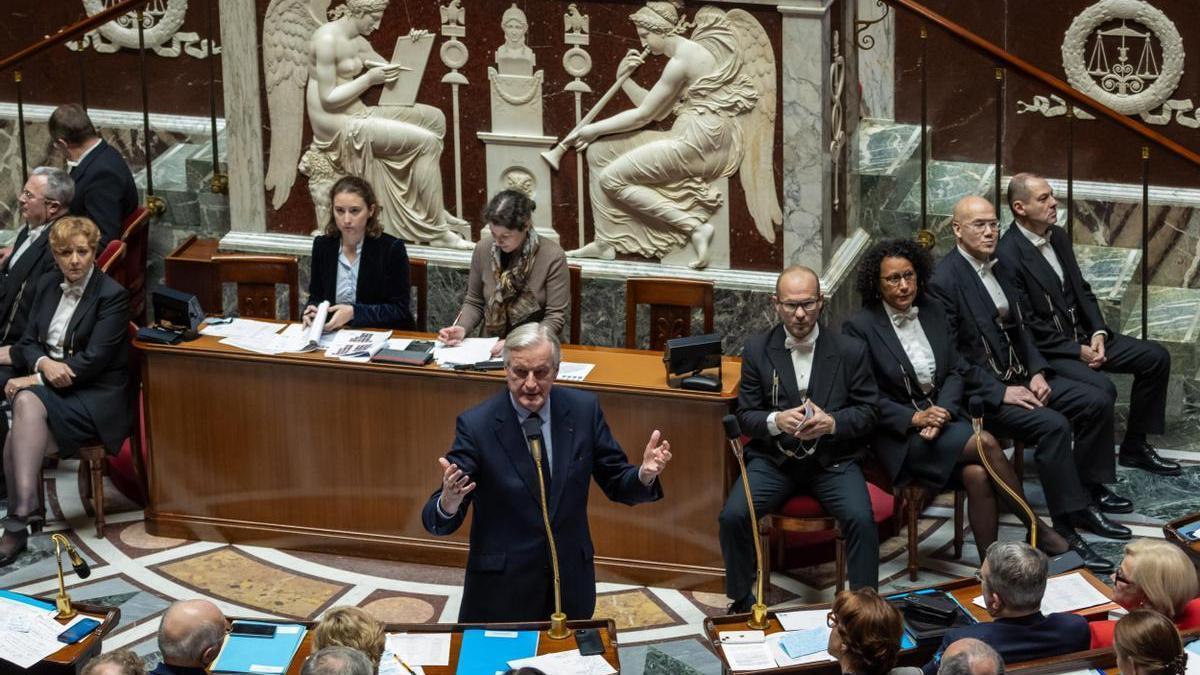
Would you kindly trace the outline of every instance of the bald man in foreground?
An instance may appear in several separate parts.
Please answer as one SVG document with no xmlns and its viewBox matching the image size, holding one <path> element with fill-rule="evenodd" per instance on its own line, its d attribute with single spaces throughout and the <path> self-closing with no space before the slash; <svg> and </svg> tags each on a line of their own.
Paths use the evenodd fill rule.
<svg viewBox="0 0 1200 675">
<path fill-rule="evenodd" d="M 848 576 L 851 589 L 878 584 L 879 544 L 869 497 L 859 461 L 866 448 L 865 437 L 878 420 L 877 394 L 865 343 L 819 326 L 823 302 L 819 279 L 811 269 L 796 266 L 784 270 L 778 277 L 772 303 L 781 324 L 748 340 L 744 349 L 736 415 L 743 434 L 752 438 L 746 450 L 746 469 L 757 516 L 777 512 L 789 498 L 800 491 L 811 493 L 838 523 L 846 539 Z M 758 534 L 750 519 L 742 482 L 736 481 L 719 518 L 719 536 L 726 569 L 726 594 L 731 600 L 730 613 L 746 613 L 754 602 L 753 587 L 757 572 L 753 539 Z"/>
<path fill-rule="evenodd" d="M 1092 549 L 1075 529 L 1078 525 L 1116 538 L 1128 530 L 1106 518 L 1093 502 L 1087 487 L 1104 481 L 1114 469 L 1112 398 L 1098 388 L 1059 376 L 1041 354 L 1023 321 L 1028 304 L 1013 280 L 1013 272 L 994 257 L 1000 228 L 992 203 L 972 195 L 957 202 L 952 223 L 958 246 L 939 262 L 930 281 L 929 292 L 943 304 L 960 353 L 973 366 L 968 395 L 979 395 L 985 403 L 984 426 L 999 437 L 1012 438 L 1036 447 L 1037 462 L 1054 528 L 1038 527 L 1038 547 L 1050 555 L 1062 554 L 1070 547 L 1078 552 L 1091 572 L 1109 574 L 1116 568 Z M 1028 519 L 1018 508 L 1016 515 L 1029 527 Z"/>
<path fill-rule="evenodd" d="M 206 669 L 218 655 L 226 633 L 227 623 L 222 613 L 213 603 L 206 600 L 186 600 L 173 603 L 164 614 L 158 634 L 158 642 L 162 660 L 151 675 L 206 675 Z"/>
</svg>

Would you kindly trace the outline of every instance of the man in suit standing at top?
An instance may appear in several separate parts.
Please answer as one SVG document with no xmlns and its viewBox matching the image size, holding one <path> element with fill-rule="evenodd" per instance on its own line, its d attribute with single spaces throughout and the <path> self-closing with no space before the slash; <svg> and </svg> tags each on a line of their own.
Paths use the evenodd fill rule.
<svg viewBox="0 0 1200 675">
<path fill-rule="evenodd" d="M 1087 488 L 1110 479 L 1114 469 L 1112 398 L 1101 389 L 1060 376 L 1041 356 L 1023 320 L 1026 302 L 1004 261 L 993 258 L 999 237 L 999 225 L 993 205 L 982 197 L 968 196 L 956 203 L 952 224 L 958 245 L 938 263 L 928 289 L 942 304 L 960 353 L 973 365 L 971 393 L 980 395 L 986 405 L 985 427 L 997 435 L 1036 445 L 1036 459 L 1054 529 L 1038 527 L 1038 546 L 1051 555 L 1063 554 L 1068 546 L 1079 553 L 1091 571 L 1101 574 L 1115 570 L 1113 564 L 1095 552 L 1074 528 L 1081 526 L 1111 538 L 1129 538 L 1129 529 L 1109 520 L 1093 501 Z M 1026 515 L 1017 513 L 1028 527 Z"/>
<path fill-rule="evenodd" d="M 822 328 L 818 322 L 823 304 L 819 278 L 810 268 L 795 266 L 783 271 L 778 278 L 772 302 L 781 324 L 748 340 L 744 350 L 736 413 L 743 433 L 752 439 L 746 451 L 746 469 L 757 516 L 777 511 L 794 493 L 807 489 L 838 522 L 847 542 L 848 576 L 851 588 L 876 587 L 878 580 L 879 543 L 869 497 L 859 460 L 865 449 L 865 437 L 878 420 L 877 392 L 864 342 Z M 735 482 L 719 517 L 719 534 L 726 571 L 726 594 L 732 601 L 730 613 L 743 613 L 751 610 L 756 567 L 753 539 L 758 534 L 750 522 L 741 480 Z"/>
<path fill-rule="evenodd" d="M 591 618 L 595 608 L 595 575 L 587 509 L 590 480 L 594 480 L 611 500 L 631 505 L 662 499 L 663 491 L 658 477 L 671 457 L 670 446 L 656 429 L 651 435 L 640 466 L 631 465 L 609 429 L 594 393 L 553 386 L 561 359 L 558 340 L 543 324 L 527 323 L 508 333 L 503 350 L 508 389 L 458 416 L 454 445 L 440 461 L 443 483 L 424 506 L 422 518 L 425 529 L 436 536 L 454 533 L 462 523 L 469 505 L 475 504 L 459 622 L 545 621 L 554 610 L 553 576 L 541 504 L 542 497 L 530 439 L 537 435 L 544 450 L 542 464 L 549 521 L 554 534 L 561 580 L 563 612 L 571 619 Z"/>
<path fill-rule="evenodd" d="M 1101 371 L 1134 374 L 1127 427 L 1119 455 L 1119 464 L 1163 475 L 1180 475 L 1179 463 L 1160 457 L 1147 440 L 1147 435 L 1164 433 L 1166 399 L 1171 366 L 1170 355 L 1160 344 L 1120 334 L 1107 327 L 1093 292 L 1081 273 L 1067 232 L 1057 224 L 1057 201 L 1046 179 L 1030 173 L 1018 173 L 1009 182 L 1007 199 L 1015 220 L 1001 240 L 996 254 L 1017 272 L 1016 283 L 1029 298 L 1032 314 L 1028 320 L 1034 340 L 1053 368 L 1065 376 L 1088 383 L 1107 392 L 1115 401 L 1116 387 Z M 1095 495 L 1101 508 L 1111 513 L 1127 513 L 1133 511 L 1133 503 L 1102 488 Z"/>
<path fill-rule="evenodd" d="M 75 182 L 75 195 L 69 206 L 70 214 L 89 217 L 102 231 L 98 251 L 103 251 L 109 241 L 120 238 L 125 221 L 139 204 L 138 194 L 131 171 L 120 153 L 100 138 L 85 110 L 77 104 L 66 104 L 55 109 L 49 119 L 48 126 L 53 142 L 66 155 L 68 171 Z"/>
</svg>

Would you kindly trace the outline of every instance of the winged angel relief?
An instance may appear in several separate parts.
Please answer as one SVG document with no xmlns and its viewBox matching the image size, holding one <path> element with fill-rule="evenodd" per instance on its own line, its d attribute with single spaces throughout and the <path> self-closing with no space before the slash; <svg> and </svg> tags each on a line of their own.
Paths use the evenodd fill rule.
<svg viewBox="0 0 1200 675">
<path fill-rule="evenodd" d="M 298 170 L 307 175 L 319 225 L 326 221 L 329 210 L 328 190 L 339 177 L 348 174 L 363 177 L 373 184 L 381 207 L 380 219 L 385 231 L 410 242 L 426 242 L 440 247 L 473 248 L 453 229 L 463 223 L 444 210 L 439 157 L 447 124 L 441 110 L 424 104 L 368 106 L 360 99 L 367 89 L 397 80 L 403 68 L 376 53 L 366 38 L 377 29 L 390 0 L 349 0 L 329 13 L 330 0 L 271 0 L 265 15 L 262 44 L 271 130 L 270 159 L 265 185 L 273 192 L 273 206 L 277 209 L 286 203 Z M 312 143 L 300 159 L 305 110 L 312 126 Z"/>
<path fill-rule="evenodd" d="M 713 181 L 739 173 L 750 214 L 760 235 L 774 243 L 774 226 L 783 222 L 774 182 L 773 159 L 777 93 L 775 60 L 768 36 L 755 17 L 742 10 L 722 11 L 711 6 L 698 10 L 690 38 L 683 36 L 689 26 L 673 2 L 651 1 L 630 16 L 646 52 L 630 51 L 618 66 L 617 78 L 634 108 L 583 126 L 564 138 L 564 144 L 587 149 L 596 239 L 569 255 L 612 259 L 617 251 L 658 258 L 691 243 L 696 253 L 692 268 L 707 267 L 714 230 L 709 218 L 723 205 L 725 196 L 712 186 Z M 647 91 L 628 78 L 648 53 L 667 55 L 669 60 L 656 84 Z M 671 130 L 661 131 L 642 128 L 675 114 Z"/>
</svg>

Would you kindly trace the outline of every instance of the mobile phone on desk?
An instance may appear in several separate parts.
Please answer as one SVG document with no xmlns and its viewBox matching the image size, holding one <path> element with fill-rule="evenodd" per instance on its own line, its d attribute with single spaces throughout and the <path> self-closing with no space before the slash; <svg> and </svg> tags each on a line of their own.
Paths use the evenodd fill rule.
<svg viewBox="0 0 1200 675">
<path fill-rule="evenodd" d="M 276 630 L 276 626 L 272 624 L 237 622 L 233 622 L 229 635 L 235 636 L 256 637 L 271 638 L 275 636 Z"/>
<path fill-rule="evenodd" d="M 580 654 L 584 656 L 591 655 L 604 655 L 604 646 L 600 635 L 598 629 L 577 629 L 575 632 L 575 638 Z"/>
<path fill-rule="evenodd" d="M 88 618 L 84 618 L 57 636 L 58 641 L 68 645 L 73 644 L 83 639 L 99 626 L 100 622 L 94 619 Z"/>
</svg>

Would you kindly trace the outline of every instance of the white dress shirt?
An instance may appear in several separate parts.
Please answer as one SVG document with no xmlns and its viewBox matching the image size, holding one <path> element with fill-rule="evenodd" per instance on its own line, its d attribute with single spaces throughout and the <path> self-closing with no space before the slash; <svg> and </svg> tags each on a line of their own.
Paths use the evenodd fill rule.
<svg viewBox="0 0 1200 675">
<path fill-rule="evenodd" d="M 39 383 L 44 385 L 45 383 L 39 368 L 41 362 L 48 358 L 58 360 L 63 358 L 66 332 L 84 291 L 95 270 L 93 265 L 83 279 L 73 285 L 65 281 L 60 284 L 63 292 L 47 331 L 46 347 L 49 355 L 38 358 L 34 365 L 34 370 Z"/>
<path fill-rule="evenodd" d="M 915 372 L 922 392 L 927 393 L 932 390 L 936 369 L 936 359 L 928 337 L 922 327 L 918 314 L 919 307 L 913 306 L 906 312 L 900 312 L 884 302 L 884 308 L 894 331 Z"/>
<path fill-rule="evenodd" d="M 344 250 L 339 243 L 337 265 L 335 304 L 354 304 L 356 301 L 358 277 L 363 245 L 362 240 L 356 245 L 354 262 L 350 262 L 346 256 Z"/>
<path fill-rule="evenodd" d="M 960 246 L 956 248 L 976 272 L 985 287 L 995 306 L 1001 319 L 1007 319 L 1010 309 L 1007 298 L 991 269 L 997 263 L 994 258 L 985 262 L 980 261 Z"/>
<path fill-rule="evenodd" d="M 810 333 L 802 339 L 795 338 L 788 333 L 784 345 L 789 349 L 792 362 L 795 373 L 797 390 L 802 398 L 807 398 L 807 391 L 810 380 L 815 346 L 819 333 L 819 325 L 815 325 Z M 782 432 L 776 424 L 777 412 L 771 412 L 766 420 L 769 433 L 774 436 Z"/>
<path fill-rule="evenodd" d="M 19 248 L 13 251 L 12 255 L 10 256 L 8 268 L 11 270 L 21 256 L 30 248 L 32 244 L 51 223 L 47 222 L 36 228 L 29 228 L 28 224 L 25 226 L 28 231 L 28 235 Z"/>
<path fill-rule="evenodd" d="M 1038 235 L 1027 229 L 1019 224 L 1016 224 L 1018 231 L 1031 243 L 1035 246 L 1055 273 L 1059 280 L 1060 284 L 1064 283 L 1064 273 L 1061 263 L 1047 238 Z"/>
<path fill-rule="evenodd" d="M 81 164 L 87 156 L 93 152 L 99 145 L 101 139 L 97 138 L 89 148 L 83 152 L 77 161 L 67 160 L 66 164 L 67 166 L 68 173 Z"/>
</svg>

